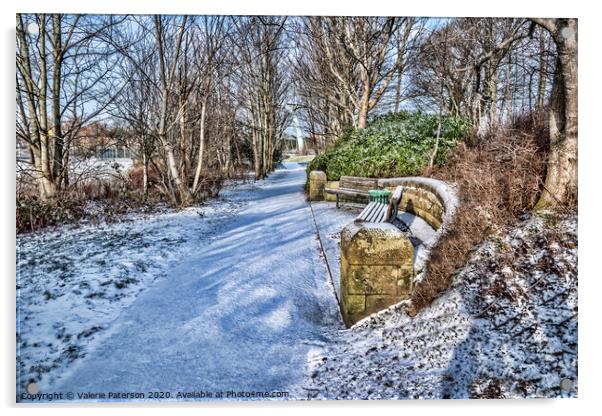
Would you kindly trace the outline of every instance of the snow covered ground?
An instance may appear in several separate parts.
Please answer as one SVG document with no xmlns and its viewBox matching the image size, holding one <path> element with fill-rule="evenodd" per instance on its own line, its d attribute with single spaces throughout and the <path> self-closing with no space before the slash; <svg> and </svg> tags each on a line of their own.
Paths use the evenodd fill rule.
<svg viewBox="0 0 602 416">
<path fill-rule="evenodd" d="M 243 208 L 255 188 L 252 182 L 224 189 L 219 198 L 208 201 L 205 205 L 180 211 L 147 216 L 131 215 L 121 223 L 79 227 L 67 226 L 33 234 L 17 235 L 17 343 L 18 389 L 33 381 L 43 385 L 52 385 L 56 376 L 73 362 L 87 355 L 94 343 L 102 337 L 112 322 L 140 293 L 166 274 L 170 267 L 182 257 L 196 250 L 198 245 L 215 238 L 216 229 Z"/>
<path fill-rule="evenodd" d="M 60 230 L 18 237 L 18 277 L 18 393 L 31 381 L 37 381 L 41 392 L 146 392 L 167 391 L 175 397 L 179 393 L 211 392 L 232 391 L 240 393 L 286 391 L 289 398 L 305 398 L 307 393 L 299 388 L 307 373 L 307 354 L 318 349 L 342 327 L 333 290 L 320 256 L 311 213 L 303 192 L 306 172 L 299 165 L 289 164 L 263 181 L 236 187 L 222 193 L 221 198 L 202 207 L 105 226 Z"/>
<path fill-rule="evenodd" d="M 364 205 L 351 203 L 342 203 L 340 209 L 335 209 L 335 204 L 331 202 L 312 202 L 312 207 L 317 226 L 324 249 L 326 257 L 332 276 L 333 285 L 337 294 L 337 299 L 340 299 L 340 235 L 344 226 L 353 221 L 362 210 Z"/>
<path fill-rule="evenodd" d="M 493 238 L 481 246 L 455 280 L 450 290 L 413 319 L 395 307 L 372 316 L 346 331 L 342 325 L 334 291 L 339 289 L 339 231 L 356 216 L 362 206 L 345 205 L 337 211 L 332 203 L 308 203 L 302 190 L 306 173 L 300 165 L 290 163 L 264 181 L 228 186 L 218 199 L 185 211 L 130 217 L 128 221 L 108 225 L 58 228 L 47 232 L 17 236 L 17 383 L 18 401 L 38 401 L 38 396 L 20 397 L 29 381 L 36 381 L 41 393 L 60 392 L 87 393 L 144 393 L 143 401 L 152 393 L 156 398 L 178 400 L 219 399 L 336 399 L 511 397 L 577 396 L 577 218 L 571 217 L 556 221 L 535 216 L 503 237 Z M 402 218 L 410 225 L 408 232 L 417 243 L 433 236 L 416 218 Z M 329 277 L 320 252 L 311 213 L 312 207 L 334 282 Z M 75 400 L 129 400 L 122 396 L 74 396 Z M 561 379 L 573 382 L 571 389 L 560 391 Z"/>
<path fill-rule="evenodd" d="M 312 357 L 313 372 L 306 386 L 316 398 L 331 399 L 478 398 L 555 397 L 577 397 L 577 217 L 572 216 L 557 222 L 538 217 L 525 221 L 503 238 L 493 238 L 479 248 L 464 269 L 456 277 L 450 290 L 414 318 L 410 318 L 399 308 L 393 308 L 372 316 L 345 333 L 328 347 L 326 353 Z M 562 380 L 569 389 L 560 390 Z"/>
</svg>

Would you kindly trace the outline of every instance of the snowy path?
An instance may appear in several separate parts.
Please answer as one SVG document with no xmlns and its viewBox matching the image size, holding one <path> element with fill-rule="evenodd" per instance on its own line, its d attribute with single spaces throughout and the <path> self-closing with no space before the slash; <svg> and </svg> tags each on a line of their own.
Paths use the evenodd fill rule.
<svg viewBox="0 0 602 416">
<path fill-rule="evenodd" d="M 64 373 L 62 380 L 53 390 L 59 392 L 131 392 L 168 391 L 174 397 L 178 392 L 259 391 L 288 391 L 291 398 L 303 398 L 306 394 L 299 387 L 306 376 L 308 359 L 332 334 L 341 328 L 336 300 L 323 261 L 320 257 L 310 210 L 302 189 L 305 181 L 305 170 L 297 164 L 288 164 L 285 168 L 275 171 L 253 195 L 245 207 L 222 229 L 217 237 L 183 259 L 166 277 L 144 292 L 124 311 L 108 330 L 109 334 L 104 342 Z"/>
</svg>

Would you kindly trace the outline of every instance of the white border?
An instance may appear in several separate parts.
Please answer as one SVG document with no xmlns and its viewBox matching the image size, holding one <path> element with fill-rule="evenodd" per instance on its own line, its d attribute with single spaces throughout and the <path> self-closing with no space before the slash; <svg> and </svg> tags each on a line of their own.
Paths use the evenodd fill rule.
<svg viewBox="0 0 602 416">
<path fill-rule="evenodd" d="M 50 415 L 81 414 L 84 407 L 86 414 L 94 415 L 116 410 L 120 413 L 165 414 L 168 408 L 189 414 L 209 413 L 218 415 L 242 412 L 254 415 L 279 414 L 284 410 L 293 414 L 344 412 L 365 415 L 371 411 L 384 415 L 403 412 L 471 415 L 520 413 L 524 411 L 535 414 L 586 414 L 599 403 L 600 370 L 600 319 L 599 298 L 602 294 L 599 257 L 600 215 L 600 166 L 602 136 L 599 125 L 602 115 L 600 111 L 600 50 L 600 18 L 594 7 L 583 2 L 506 0 L 495 2 L 460 0 L 436 1 L 334 0 L 302 0 L 294 4 L 282 1 L 256 0 L 104 0 L 100 1 L 34 0 L 2 1 L 2 95 L 2 154 L 0 193 L 3 203 L 1 251 L 4 269 L 2 291 L 2 342 L 1 379 L 2 406 L 9 408 L 7 413 L 40 411 Z M 271 402 L 233 404 L 221 403 L 148 406 L 130 405 L 39 407 L 14 405 L 15 380 L 14 337 L 15 314 L 14 201 L 14 65 L 14 16 L 17 11 L 24 12 L 144 13 L 338 15 L 490 16 L 512 16 L 579 17 L 579 82 L 580 124 L 579 163 L 580 185 L 579 236 L 580 315 L 579 320 L 579 400 L 543 400 L 400 402 L 295 402 L 291 403 Z"/>
</svg>

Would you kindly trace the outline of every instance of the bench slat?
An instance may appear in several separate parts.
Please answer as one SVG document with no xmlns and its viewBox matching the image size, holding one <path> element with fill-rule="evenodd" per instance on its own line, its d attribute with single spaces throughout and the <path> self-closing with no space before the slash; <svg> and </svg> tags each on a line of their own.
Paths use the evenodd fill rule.
<svg viewBox="0 0 602 416">
<path fill-rule="evenodd" d="M 368 219 L 373 210 L 375 209 L 378 204 L 379 203 L 374 202 L 370 202 L 363 210 L 358 217 L 359 222 L 360 221 L 369 221 Z"/>
<path fill-rule="evenodd" d="M 376 221 L 382 208 L 383 204 L 379 203 L 376 203 L 375 208 L 371 211 L 369 216 L 368 219 L 369 222 L 378 222 Z"/>
<path fill-rule="evenodd" d="M 386 222 L 389 209 L 389 205 L 381 203 L 375 201 L 371 201 L 363 210 L 356 219 L 357 222 Z"/>
<path fill-rule="evenodd" d="M 391 202 L 396 203 L 398 204 L 401 199 L 403 191 L 403 186 L 397 186 L 391 197 Z"/>
<path fill-rule="evenodd" d="M 376 221 L 374 222 L 386 222 L 387 218 L 386 219 L 387 216 L 388 204 L 382 204 L 382 206 Z"/>
<path fill-rule="evenodd" d="M 375 219 L 377 217 L 378 213 L 380 210 L 380 205 L 383 205 L 381 204 L 377 204 L 374 209 L 370 212 L 367 218 L 367 222 L 376 222 Z"/>
<path fill-rule="evenodd" d="M 369 202 L 358 216 L 355 221 L 360 222 L 371 222 L 375 223 L 390 222 L 397 211 L 397 207 L 402 197 L 404 186 L 398 186 L 393 193 L 388 204 L 380 202 L 374 201 Z M 338 193 L 346 194 L 349 192 L 354 195 L 358 194 L 358 190 L 347 191 L 349 190 L 338 188 Z"/>
<path fill-rule="evenodd" d="M 386 210 L 388 206 L 389 205 L 383 204 L 380 205 L 378 212 L 376 212 L 374 217 L 373 222 L 384 222 L 383 220 L 386 213 Z"/>
<path fill-rule="evenodd" d="M 368 178 L 345 176 L 340 177 L 339 187 L 342 188 L 359 189 L 368 191 L 368 190 L 377 188 L 377 180 L 372 178 Z"/>
<path fill-rule="evenodd" d="M 324 189 L 325 193 L 336 194 L 354 196 L 369 196 L 369 194 L 367 191 L 363 191 L 355 189 L 337 188 L 339 189 Z"/>
<path fill-rule="evenodd" d="M 344 183 L 346 184 L 340 184 L 339 189 L 352 189 L 361 191 L 366 192 L 372 189 L 374 189 L 374 187 L 369 185 L 365 185 L 349 183 Z"/>
</svg>

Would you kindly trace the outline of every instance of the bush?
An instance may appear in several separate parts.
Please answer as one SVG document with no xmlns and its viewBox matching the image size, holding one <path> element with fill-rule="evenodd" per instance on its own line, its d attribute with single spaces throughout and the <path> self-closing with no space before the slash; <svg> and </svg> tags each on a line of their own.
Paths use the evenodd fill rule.
<svg viewBox="0 0 602 416">
<path fill-rule="evenodd" d="M 58 225 L 64 223 L 75 222 L 85 216 L 85 205 L 82 201 L 67 195 L 59 200 L 42 200 L 37 195 L 23 194 L 18 194 L 16 202 L 16 233 L 28 232 L 32 232 L 48 226 Z"/>
<path fill-rule="evenodd" d="M 79 182 L 59 191 L 54 197 L 46 200 L 40 198 L 35 183 L 21 183 L 17 190 L 16 203 L 16 233 L 34 232 L 49 226 L 57 226 L 67 224 L 76 224 L 83 221 L 94 223 L 119 221 L 124 214 L 133 213 L 148 213 L 163 209 L 165 205 L 171 202 L 167 191 L 161 187 L 160 173 L 155 166 L 151 165 L 148 172 L 149 187 L 147 196 L 142 191 L 143 171 L 142 166 L 136 166 L 131 169 L 128 175 L 110 180 L 100 179 L 90 179 Z M 223 185 L 224 178 L 221 172 L 203 170 L 201 174 L 194 202 L 199 204 L 209 197 L 217 197 Z M 189 178 L 190 187 L 194 178 Z"/>
<path fill-rule="evenodd" d="M 132 212 L 151 212 L 155 205 L 161 204 L 163 200 L 157 191 L 148 198 L 145 198 L 141 191 L 131 187 L 131 180 L 88 180 L 73 184 L 66 189 L 60 190 L 53 198 L 41 199 L 38 195 L 36 186 L 23 186 L 18 188 L 16 198 L 16 233 L 34 232 L 50 226 L 58 226 L 66 224 L 76 224 L 82 221 L 97 223 L 104 221 L 110 223 L 118 220 L 124 214 Z"/>
<path fill-rule="evenodd" d="M 456 271 L 465 264 L 475 246 L 483 241 L 487 236 L 515 223 L 521 214 L 529 212 L 536 204 L 542 188 L 545 170 L 546 152 L 545 146 L 540 137 L 546 137 L 542 119 L 531 125 L 512 126 L 484 139 L 476 147 L 459 146 L 449 157 L 446 165 L 434 171 L 432 176 L 457 185 L 459 189 L 460 204 L 453 223 L 433 251 L 427 267 L 426 279 L 417 285 L 412 296 L 412 302 L 417 309 L 424 308 L 449 287 Z"/>
<path fill-rule="evenodd" d="M 308 170 L 324 170 L 329 180 L 339 180 L 341 176 L 386 177 L 418 175 L 427 164 L 435 146 L 438 116 L 420 113 L 401 112 L 391 113 L 377 117 L 364 129 L 347 129 L 335 142 L 333 148 L 322 155 L 317 156 L 308 166 Z M 469 124 L 465 119 L 453 117 L 443 117 L 439 148 L 435 162 L 436 165 L 442 165 L 449 150 L 455 147 L 458 140 L 468 132 Z"/>
</svg>

